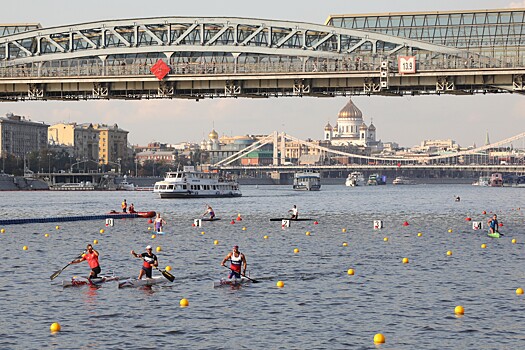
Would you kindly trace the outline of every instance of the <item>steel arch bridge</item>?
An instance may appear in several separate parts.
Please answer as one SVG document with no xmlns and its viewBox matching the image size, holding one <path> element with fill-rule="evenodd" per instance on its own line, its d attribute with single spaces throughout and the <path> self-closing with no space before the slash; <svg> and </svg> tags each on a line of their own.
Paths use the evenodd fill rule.
<svg viewBox="0 0 525 350">
<path fill-rule="evenodd" d="M 500 57 L 488 57 L 463 49 L 369 31 L 309 23 L 240 18 L 163 17 L 157 18 L 105 21 L 48 28 L 42 28 L 0 37 L 0 101 L 45 100 L 172 98 L 301 96 L 331 96 L 353 94 L 377 94 L 390 95 L 524 91 L 525 62 L 513 61 L 511 65 Z M 399 56 L 414 57 L 417 67 L 413 74 L 399 74 Z M 149 69 L 160 59 L 168 65 L 168 75 L 162 78 L 155 77 Z"/>
</svg>

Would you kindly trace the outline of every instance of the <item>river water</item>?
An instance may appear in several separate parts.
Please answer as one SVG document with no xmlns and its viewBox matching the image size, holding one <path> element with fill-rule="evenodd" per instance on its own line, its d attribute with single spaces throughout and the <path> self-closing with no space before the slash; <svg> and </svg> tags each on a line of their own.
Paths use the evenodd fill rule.
<svg viewBox="0 0 525 350">
<path fill-rule="evenodd" d="M 1 218 L 13 218 L 100 214 L 119 208 L 124 197 L 139 210 L 154 210 L 161 213 L 167 222 L 165 235 L 152 239 L 147 219 L 115 220 L 115 226 L 106 228 L 104 220 L 77 222 L 54 223 L 4 226 L 5 232 L 0 237 L 2 256 L 0 274 L 0 349 L 116 349 L 139 348 L 194 349 L 374 349 L 373 336 L 380 332 L 387 338 L 381 349 L 525 349 L 525 295 L 516 295 L 517 287 L 525 288 L 524 188 L 485 188 L 465 185 L 388 186 L 348 188 L 342 185 L 325 185 L 320 192 L 294 192 L 287 186 L 243 186 L 243 197 L 232 199 L 160 199 L 148 192 L 0 192 Z M 62 288 L 61 281 L 76 275 L 88 275 L 88 263 L 72 265 L 52 282 L 48 277 L 66 264 L 96 238 L 103 272 L 113 271 L 120 276 L 136 276 L 142 263 L 130 255 L 130 249 L 142 252 L 147 244 L 163 248 L 158 254 L 160 267 L 171 266 L 175 282 L 148 288 L 119 289 L 114 281 L 97 288 L 86 287 Z M 236 243 L 247 258 L 249 275 L 261 282 L 236 289 L 229 287 L 213 288 L 212 283 L 228 273 L 219 263 Z M 497 212 L 505 237 L 491 240 L 483 231 L 474 231 L 467 217 L 486 223 L 490 212 Z M 302 218 L 314 218 L 319 222 L 294 222 L 284 230 L 279 222 L 269 222 L 268 218 L 284 216 L 295 203 Z M 221 221 L 204 223 L 203 227 L 192 227 L 193 220 L 204 213 L 206 203 L 212 205 Z M 59 322 L 63 330 L 53 334 L 48 330 L 52 322 Z M 457 317 L 453 311 L 458 304 L 465 308 L 465 316 Z M 374 220 L 383 220 L 384 229 L 373 230 Z M 189 301 L 189 307 L 181 308 L 178 303 L 183 297 Z M 285 287 L 277 288 L 276 281 L 284 281 Z M 348 269 L 355 269 L 355 276 L 348 275 Z M 240 213 L 242 220 L 230 223 Z M 404 257 L 410 258 L 408 264 L 401 263 Z"/>
</svg>

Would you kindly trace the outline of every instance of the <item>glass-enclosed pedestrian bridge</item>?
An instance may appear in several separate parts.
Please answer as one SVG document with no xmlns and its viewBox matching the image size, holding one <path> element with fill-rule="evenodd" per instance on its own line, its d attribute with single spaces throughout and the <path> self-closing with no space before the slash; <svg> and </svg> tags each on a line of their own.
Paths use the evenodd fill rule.
<svg viewBox="0 0 525 350">
<path fill-rule="evenodd" d="M 104 21 L 45 28 L 38 24 L 0 25 L 0 100 L 46 100 L 174 98 L 304 96 L 372 95 L 463 94 L 508 92 L 524 93 L 525 69 L 525 9 L 355 15 L 331 15 L 324 25 L 308 23 L 261 19 L 237 18 L 169 17 Z"/>
</svg>

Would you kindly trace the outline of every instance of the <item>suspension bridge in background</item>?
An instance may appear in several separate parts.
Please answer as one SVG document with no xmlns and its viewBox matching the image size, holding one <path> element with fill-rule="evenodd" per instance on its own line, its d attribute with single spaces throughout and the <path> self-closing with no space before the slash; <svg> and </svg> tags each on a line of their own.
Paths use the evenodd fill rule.
<svg viewBox="0 0 525 350">
<path fill-rule="evenodd" d="M 260 138 L 253 144 L 215 163 L 211 168 L 232 171 L 255 169 L 266 171 L 293 172 L 307 168 L 321 171 L 366 170 L 364 171 L 405 169 L 420 170 L 446 170 L 484 172 L 507 172 L 525 174 L 525 132 L 503 140 L 467 150 L 434 155 L 424 154 L 382 155 L 369 155 L 350 153 L 337 149 L 327 147 L 315 142 L 302 140 L 293 136 L 275 131 L 271 134 Z M 264 165 L 238 165 L 240 160 L 247 155 L 260 149 L 271 144 L 273 151 L 272 164 Z M 290 165 L 286 160 L 287 149 L 290 145 L 295 149 L 299 150 L 298 156 L 305 155 L 319 155 L 320 162 L 316 164 L 304 164 Z M 519 147 L 514 147 L 515 143 Z"/>
</svg>

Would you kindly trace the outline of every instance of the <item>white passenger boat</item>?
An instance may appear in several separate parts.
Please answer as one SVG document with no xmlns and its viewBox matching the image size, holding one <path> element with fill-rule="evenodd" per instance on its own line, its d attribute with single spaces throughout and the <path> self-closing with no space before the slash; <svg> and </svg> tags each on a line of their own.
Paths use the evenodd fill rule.
<svg viewBox="0 0 525 350">
<path fill-rule="evenodd" d="M 245 277 L 240 277 L 242 278 L 234 278 L 230 279 L 226 278 L 222 278 L 218 281 L 214 281 L 213 283 L 213 287 L 215 288 L 225 286 L 238 286 L 251 281 L 249 279 Z"/>
<path fill-rule="evenodd" d="M 407 177 L 399 176 L 400 177 L 396 177 L 393 181 L 392 184 L 397 185 L 412 185 L 416 184 L 414 181 Z"/>
<path fill-rule="evenodd" d="M 194 170 L 194 166 L 185 166 L 183 171 L 167 172 L 164 180 L 155 183 L 153 192 L 158 194 L 162 198 L 191 198 L 196 197 L 200 198 L 205 197 L 238 197 L 242 195 L 240 191 L 238 182 L 232 179 L 224 177 L 217 173 L 207 173 Z"/>
<path fill-rule="evenodd" d="M 483 186 L 485 187 L 490 186 L 490 177 L 488 176 L 480 176 L 478 180 L 471 185 L 478 186 Z"/>
<path fill-rule="evenodd" d="M 51 187 L 50 188 L 51 190 L 68 191 L 88 191 L 95 190 L 95 187 L 91 182 L 87 181 L 88 182 L 72 183 L 58 184 Z"/>
<path fill-rule="evenodd" d="M 311 170 L 305 170 L 307 171 L 299 172 L 294 174 L 293 187 L 294 190 L 313 191 L 319 191 L 321 186 L 320 174 L 319 172 L 315 172 Z"/>
<path fill-rule="evenodd" d="M 62 281 L 62 285 L 64 288 L 69 287 L 85 286 L 86 285 L 98 286 L 107 282 L 114 281 L 118 281 L 120 277 L 114 276 L 102 276 L 95 278 L 87 279 L 89 278 L 83 277 L 73 276 L 70 280 L 66 280 Z"/>
<path fill-rule="evenodd" d="M 119 281 L 118 286 L 118 288 L 134 287 L 149 286 L 168 282 L 168 280 L 163 276 L 155 276 L 151 278 L 136 279 L 138 278 L 130 278 L 123 280 Z"/>
<path fill-rule="evenodd" d="M 349 174 L 345 182 L 345 185 L 351 187 L 359 186 L 363 186 L 365 184 L 365 180 L 364 175 L 360 172 L 351 172 L 353 173 Z"/>
</svg>

